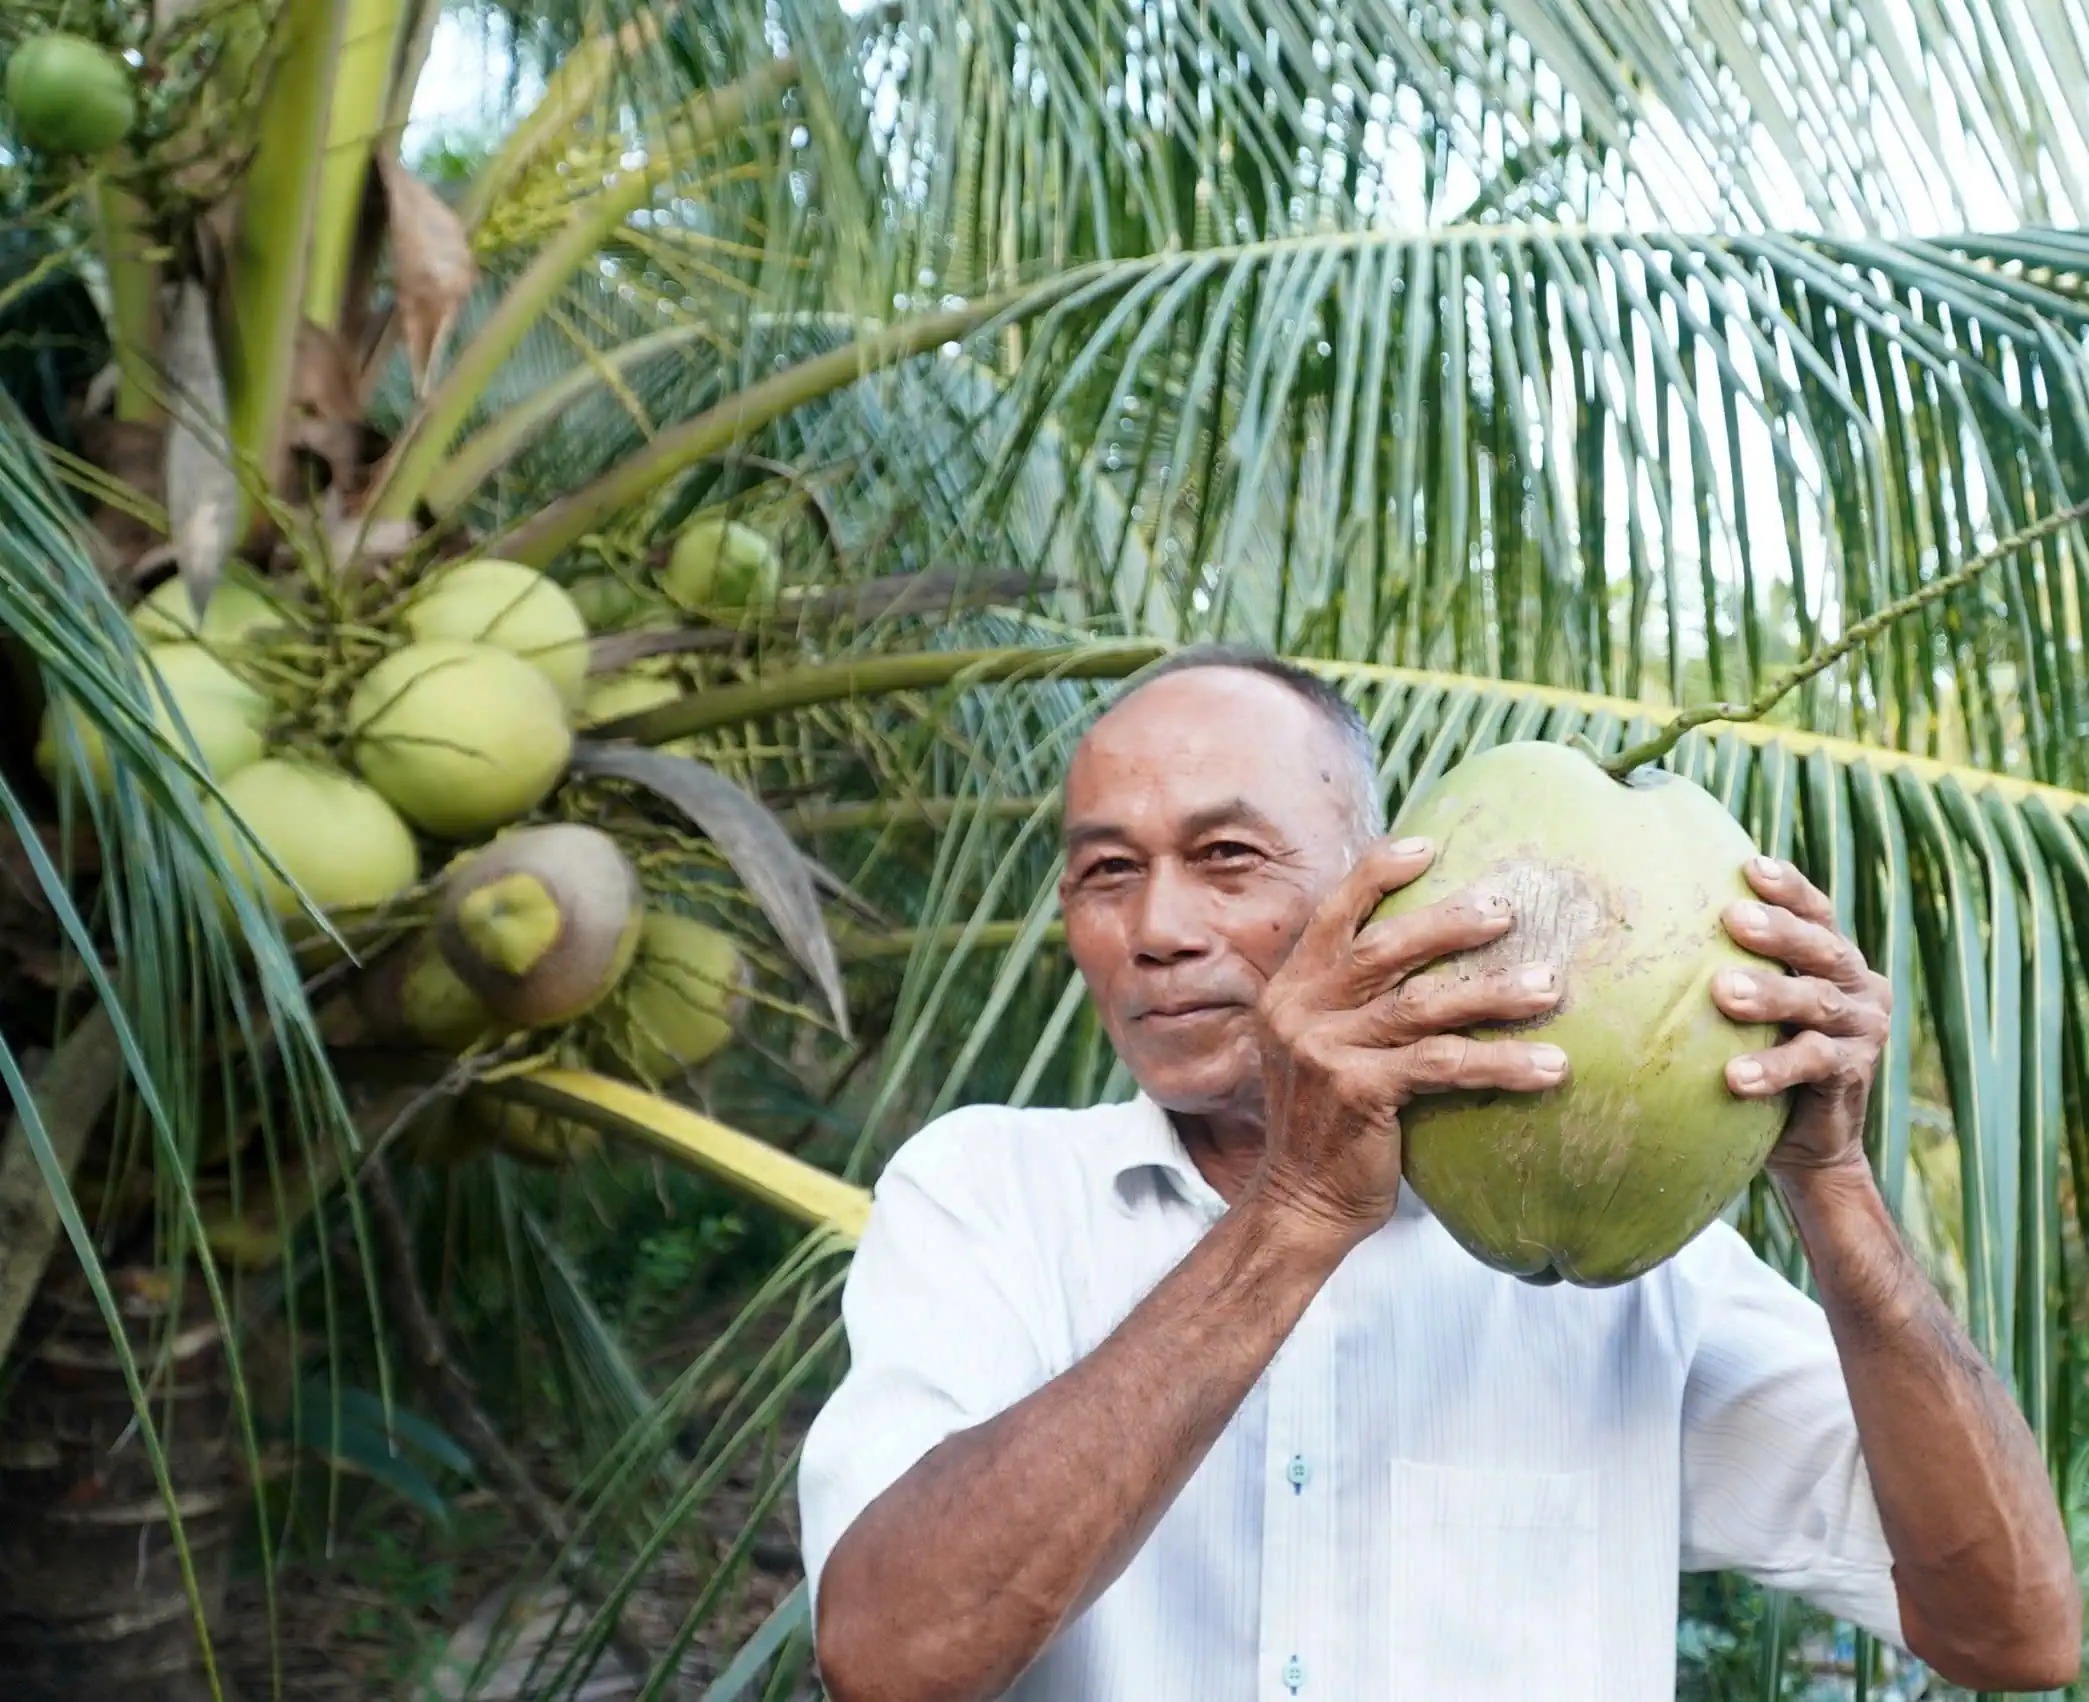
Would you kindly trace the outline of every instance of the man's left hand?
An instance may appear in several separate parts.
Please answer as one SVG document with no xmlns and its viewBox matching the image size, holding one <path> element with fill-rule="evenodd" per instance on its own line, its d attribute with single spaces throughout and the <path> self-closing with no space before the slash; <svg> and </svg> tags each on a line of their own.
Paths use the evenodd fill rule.
<svg viewBox="0 0 2089 1702">
<path fill-rule="evenodd" d="M 1870 968 L 1858 947 L 1837 929 L 1832 902 L 1791 864 L 1758 857 L 1745 866 L 1746 879 L 1764 902 L 1735 904 L 1724 916 L 1729 934 L 1745 948 L 1790 968 L 1790 975 L 1730 970 L 1716 978 L 1713 997 L 1720 1010 L 1742 1022 L 1782 1024 L 1786 1038 L 1769 1050 L 1740 1056 L 1728 1063 L 1727 1084 L 1739 1096 L 1762 1099 L 1789 1090 L 1795 1095 L 1785 1129 L 1769 1160 L 1771 1169 L 1793 1172 L 1863 1161 L 1863 1133 L 1870 1091 L 1890 1028 L 1891 983 Z"/>
</svg>

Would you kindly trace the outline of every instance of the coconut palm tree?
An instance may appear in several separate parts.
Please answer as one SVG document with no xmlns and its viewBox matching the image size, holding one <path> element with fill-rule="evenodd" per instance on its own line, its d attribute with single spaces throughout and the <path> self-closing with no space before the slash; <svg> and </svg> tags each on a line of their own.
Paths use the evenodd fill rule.
<svg viewBox="0 0 2089 1702">
<path fill-rule="evenodd" d="M 9 929 L 5 1074 L 17 1117 L 1 1147 L 0 1347 L 10 1375 L 0 1460 L 0 1640 L 58 1694 L 151 1671 L 208 1694 L 214 1569 L 287 1435 L 340 1445 L 352 1360 L 390 1401 L 396 1357 L 529 1520 L 581 1607 L 526 1693 L 573 1690 L 612 1644 L 675 1682 L 687 1647 L 744 1616 L 744 1557 L 788 1512 L 791 1416 L 836 1368 L 833 1295 L 881 1153 L 961 1098 L 1089 1100 L 1124 1088 L 1051 926 L 1052 779 L 1098 688 L 1187 637 L 1242 637 L 1324 666 L 1370 714 L 1394 803 L 1502 739 L 1580 736 L 1614 754 L 1685 702 L 1743 703 L 1870 615 L 1951 583 L 1758 717 L 1708 720 L 1666 756 L 1822 881 L 1900 998 L 1871 1138 L 1881 1181 L 2064 1466 L 2070 1337 L 2056 1328 L 2089 1129 L 2082 554 L 2085 114 L 2082 7 L 1610 6 L 811 4 L 545 10 L 496 28 L 517 75 L 489 148 L 423 169 L 401 142 L 446 25 L 424 0 L 45 6 L 10 11 L 6 163 L 4 624 L 18 754 L 54 704 L 54 759 L 5 769 L 25 912 Z M 199 726 L 158 731 L 131 601 L 170 568 L 190 619 L 237 583 L 292 603 L 290 643 L 253 657 L 273 744 L 355 767 L 353 688 L 404 641 L 418 588 L 488 555 L 550 573 L 589 614 L 597 682 L 671 668 L 671 690 L 586 727 L 530 815 L 609 831 L 654 909 L 720 925 L 751 975 L 737 1040 L 698 1076 L 658 1066 L 631 986 L 568 1022 L 472 1023 L 460 1046 L 404 1023 L 400 977 L 440 944 L 449 850 L 421 834 L 417 875 L 374 911 L 337 914 L 359 961 L 270 903 Z M 560 1259 L 551 1222 L 499 1152 L 582 1169 L 643 1151 L 722 1174 L 809 1230 L 711 1350 L 664 1392 L 643 1386 Z M 562 1414 L 593 1469 L 565 1506 L 532 1485 L 449 1359 L 457 1318 L 413 1278 L 417 1227 L 507 1274 L 495 1300 L 560 1348 Z M 783 564 L 778 594 L 663 597 L 690 527 Z M 720 1683 L 787 1694 L 806 1652 L 802 1591 L 767 1612 Z M 663 1557 L 691 1574 L 676 1633 L 644 1647 L 631 1608 Z M 1736 1208 L 1761 1246 L 1800 1270 L 1775 1198 L 1756 1188 Z M 248 1366 L 264 1313 L 319 1382 Z M 745 1514 L 713 1543 L 688 1533 L 729 1484 Z M 77 738 L 101 740 L 108 779 L 65 781 Z M 2043 528 L 1962 584 L 1957 570 L 2025 527 Z"/>
</svg>

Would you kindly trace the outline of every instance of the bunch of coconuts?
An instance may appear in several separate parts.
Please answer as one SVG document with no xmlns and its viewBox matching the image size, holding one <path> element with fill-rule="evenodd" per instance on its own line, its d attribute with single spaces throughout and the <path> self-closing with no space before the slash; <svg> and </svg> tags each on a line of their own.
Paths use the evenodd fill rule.
<svg viewBox="0 0 2089 1702">
<path fill-rule="evenodd" d="M 177 712 L 224 800 L 205 806 L 228 853 L 303 955 L 334 955 L 306 915 L 300 892 L 340 931 L 427 900 L 429 917 L 350 983 L 347 1034 L 461 1055 L 519 1033 L 588 1021 L 603 1062 L 655 1085 L 707 1060 L 727 1044 L 746 967 L 732 937 L 673 909 L 649 905 L 634 863 L 610 832 L 580 822 L 534 819 L 566 776 L 577 731 L 684 693 L 655 663 L 591 680 L 589 626 L 573 596 L 549 577 L 518 563 L 482 556 L 448 565 L 368 608 L 321 607 L 305 586 L 267 579 L 234 563 L 198 614 L 186 584 L 171 578 L 132 609 L 163 733 L 178 745 Z M 658 587 L 674 609 L 746 608 L 774 598 L 777 566 L 768 539 L 744 526 L 700 518 L 683 531 Z M 46 710 L 35 757 L 46 778 L 105 790 L 113 784 L 106 750 L 72 705 L 55 701 Z M 567 1157 L 572 1143 L 514 1105 L 480 1096 L 477 1130 L 522 1156 Z M 251 852 L 240 827 L 290 876 L 287 883 Z"/>
</svg>

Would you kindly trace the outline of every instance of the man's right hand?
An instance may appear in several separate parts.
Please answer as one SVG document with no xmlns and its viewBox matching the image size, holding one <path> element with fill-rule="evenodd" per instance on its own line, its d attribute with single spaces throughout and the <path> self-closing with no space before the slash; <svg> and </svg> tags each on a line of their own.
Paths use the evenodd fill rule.
<svg viewBox="0 0 2089 1702">
<path fill-rule="evenodd" d="M 1458 1032 L 1480 1023 L 1528 1020 L 1555 1007 L 1562 993 L 1556 965 L 1527 964 L 1472 973 L 1419 973 L 1434 963 L 1502 936 L 1514 921 L 1506 898 L 1480 890 L 1463 892 L 1406 915 L 1365 923 L 1385 895 L 1418 879 L 1433 860 L 1433 847 L 1418 840 L 1374 844 L 1316 914 L 1258 1004 L 1268 1143 L 1253 1192 L 1263 1205 L 1346 1248 L 1366 1238 L 1391 1217 L 1401 1178 L 1400 1110 L 1420 1094 L 1459 1089 L 1543 1091 L 1564 1081 L 1569 1061 L 1556 1047 L 1512 1039 L 1476 1040 Z"/>
</svg>

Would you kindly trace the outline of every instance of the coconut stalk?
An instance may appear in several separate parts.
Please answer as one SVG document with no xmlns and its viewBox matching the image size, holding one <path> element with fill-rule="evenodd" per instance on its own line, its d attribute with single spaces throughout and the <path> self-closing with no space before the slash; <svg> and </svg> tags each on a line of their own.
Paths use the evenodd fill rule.
<svg viewBox="0 0 2089 1702">
<path fill-rule="evenodd" d="M 379 520 L 411 517 L 460 430 L 503 365 L 580 269 L 592 261 L 605 239 L 650 199 L 658 184 L 658 165 L 649 159 L 588 197 L 556 238 L 545 245 L 520 278 L 512 284 L 417 415 L 371 502 L 371 513 Z M 692 121 L 697 139 L 708 140 L 739 126 L 756 103 L 772 99 L 796 77 L 795 62 L 783 58 L 729 87 L 705 97 L 701 118 Z"/>
<path fill-rule="evenodd" d="M 1167 655 L 1168 646 L 1152 640 L 1109 645 L 995 649 L 871 655 L 782 672 L 762 680 L 716 687 L 591 728 L 589 737 L 601 743 L 627 739 L 640 744 L 661 744 L 694 733 L 830 702 L 962 684 L 985 685 L 1040 679 L 1114 679 L 1128 676 Z"/>
<path fill-rule="evenodd" d="M 126 189 L 104 176 L 96 185 L 96 206 L 102 262 L 108 280 L 111 342 L 119 369 L 115 411 L 117 419 L 129 423 L 152 423 L 161 417 L 160 406 L 143 373 L 159 346 L 159 266 L 153 255 L 144 205 Z"/>
<path fill-rule="evenodd" d="M 871 1197 L 866 1190 L 666 1098 L 618 1079 L 587 1071 L 547 1066 L 485 1084 L 479 1091 L 524 1102 L 612 1136 L 637 1143 L 682 1166 L 704 1172 L 808 1226 L 824 1229 L 852 1245 L 867 1221 Z"/>
<path fill-rule="evenodd" d="M 389 85 L 405 13 L 404 0 L 348 0 L 340 57 L 334 70 L 304 292 L 304 313 L 312 322 L 330 331 L 339 325 L 373 151 L 386 125 Z"/>
<path fill-rule="evenodd" d="M 354 0 L 300 0 L 278 13 L 283 46 L 260 106 L 257 131 L 269 144 L 256 150 L 243 182 L 240 222 L 231 263 L 230 310 L 220 328 L 230 405 L 229 420 L 233 453 L 272 482 L 285 430 L 312 240 L 321 192 L 334 78 Z"/>
<path fill-rule="evenodd" d="M 1612 778 L 1622 781 L 1636 769 L 1663 761 L 1693 729 L 1715 722 L 1749 723 L 1761 720 L 1795 689 L 1871 642 L 1900 620 L 1966 587 L 1991 567 L 2089 516 L 2089 499 L 2057 511 L 2010 534 L 1958 568 L 1852 625 L 1839 641 L 1822 648 L 1770 682 L 1748 704 L 1714 703 L 1689 708 L 1675 715 L 1661 731 L 1640 744 L 1626 748 L 1600 764 Z"/>
</svg>

